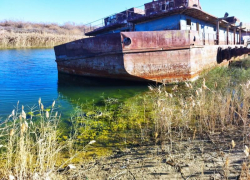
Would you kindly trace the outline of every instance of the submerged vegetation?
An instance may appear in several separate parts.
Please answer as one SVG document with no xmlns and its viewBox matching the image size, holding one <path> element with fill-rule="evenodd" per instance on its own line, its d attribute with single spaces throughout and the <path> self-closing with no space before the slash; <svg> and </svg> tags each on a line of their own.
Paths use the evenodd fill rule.
<svg viewBox="0 0 250 180">
<path fill-rule="evenodd" d="M 16 21 L 6 20 L 0 22 L 0 49 L 13 48 L 38 48 L 43 47 L 50 48 L 54 46 L 72 41 L 79 39 L 84 38 L 84 25 L 76 25 L 70 22 L 66 23 L 63 25 L 59 25 L 55 23 L 35 23 L 20 21 Z"/>
<path fill-rule="evenodd" d="M 51 107 L 44 107 L 39 99 L 37 107 L 33 107 L 27 111 L 18 104 L 11 114 L 0 126 L 0 176 L 9 179 L 89 179 L 92 170 L 84 167 L 87 160 L 93 159 L 135 146 L 151 145 L 151 147 L 158 146 L 156 155 L 160 155 L 165 165 L 173 166 L 181 171 L 181 177 L 185 176 L 184 167 L 179 165 L 174 152 L 179 152 L 178 146 L 184 143 L 189 152 L 188 157 L 194 162 L 198 159 L 197 155 L 191 155 L 191 147 L 200 149 L 203 164 L 198 165 L 203 168 L 197 170 L 200 177 L 204 175 L 204 155 L 206 144 L 216 144 L 212 136 L 225 134 L 232 129 L 235 131 L 240 130 L 238 137 L 228 135 L 230 142 L 223 142 L 226 146 L 218 149 L 219 153 L 227 154 L 221 163 L 224 164 L 216 169 L 221 169 L 220 175 L 225 179 L 230 178 L 231 158 L 236 147 L 244 155 L 237 165 L 241 166 L 237 172 L 240 178 L 249 178 L 249 130 L 250 86 L 250 77 L 249 60 L 240 65 L 245 68 L 232 67 L 228 68 L 222 67 L 214 69 L 195 82 L 172 86 L 163 85 L 157 86 L 149 86 L 149 91 L 131 98 L 123 102 L 113 98 L 105 99 L 102 105 L 90 104 L 78 104 L 71 118 L 60 122 L 60 113 L 56 112 L 56 105 L 54 101 Z M 127 169 L 127 174 L 136 179 L 132 169 Z M 196 141 L 201 142 L 198 147 L 194 145 Z M 130 165 L 126 160 L 125 170 Z M 109 179 L 102 176 L 96 179 Z M 112 178 L 118 177 L 119 173 Z M 214 174 L 218 172 L 214 169 Z"/>
</svg>

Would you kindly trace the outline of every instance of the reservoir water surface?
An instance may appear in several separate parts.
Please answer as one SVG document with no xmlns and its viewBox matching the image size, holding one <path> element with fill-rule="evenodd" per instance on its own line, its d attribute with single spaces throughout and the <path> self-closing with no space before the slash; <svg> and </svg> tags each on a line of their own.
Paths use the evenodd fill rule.
<svg viewBox="0 0 250 180">
<path fill-rule="evenodd" d="M 87 78 L 67 76 L 62 75 L 58 76 L 57 68 L 55 60 L 54 49 L 19 49 L 17 50 L 0 50 L 0 117 L 5 117 L 10 114 L 12 110 L 16 107 L 17 102 L 19 101 L 19 106 L 23 105 L 27 111 L 38 104 L 38 99 L 41 98 L 45 108 L 50 106 L 55 99 L 58 105 L 59 103 L 59 111 L 63 114 L 69 113 L 76 104 L 92 101 L 97 103 L 106 98 L 115 98 L 121 101 L 147 90 L 147 85 L 129 84 L 117 83 L 113 81 L 106 80 L 106 81 Z"/>
</svg>

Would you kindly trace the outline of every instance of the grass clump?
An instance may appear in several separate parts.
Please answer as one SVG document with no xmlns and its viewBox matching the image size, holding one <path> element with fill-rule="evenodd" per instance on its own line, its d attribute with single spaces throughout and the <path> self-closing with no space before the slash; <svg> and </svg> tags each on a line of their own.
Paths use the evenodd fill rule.
<svg viewBox="0 0 250 180">
<path fill-rule="evenodd" d="M 159 135 L 170 135 L 173 129 L 182 129 L 183 132 L 191 129 L 196 133 L 214 133 L 223 131 L 229 127 L 242 125 L 247 126 L 250 104 L 250 69 L 242 69 L 233 67 L 229 68 L 221 67 L 211 71 L 195 82 L 191 83 L 185 83 L 185 85 L 180 87 L 176 86 L 169 91 L 166 86 L 150 87 L 151 92 L 147 99 L 153 104 L 151 117 L 155 123 L 155 133 Z"/>
<path fill-rule="evenodd" d="M 59 179 L 66 178 L 70 175 L 69 171 L 73 169 L 77 169 L 74 165 L 70 164 L 74 158 L 77 158 L 78 154 L 86 152 L 86 147 L 95 143 L 94 139 L 91 141 L 77 152 L 74 149 L 73 144 L 75 136 L 71 136 L 61 141 L 59 139 L 62 134 L 61 133 L 59 127 L 60 116 L 54 111 L 55 105 L 55 100 L 52 104 L 50 111 L 44 109 L 44 105 L 41 103 L 41 99 L 39 99 L 39 106 L 37 110 L 32 109 L 30 113 L 26 113 L 23 106 L 20 110 L 18 105 L 4 122 L 1 123 L 0 146 L 0 176 L 5 179 L 38 179 L 36 180 L 44 179 Z M 84 178 L 78 173 L 77 178 Z M 75 130 L 74 135 L 78 134 Z"/>
</svg>

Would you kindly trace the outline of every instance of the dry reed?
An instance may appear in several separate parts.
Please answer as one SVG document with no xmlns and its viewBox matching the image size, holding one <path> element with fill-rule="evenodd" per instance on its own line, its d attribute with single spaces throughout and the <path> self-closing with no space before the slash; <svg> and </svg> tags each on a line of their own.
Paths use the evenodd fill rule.
<svg viewBox="0 0 250 180">
<path fill-rule="evenodd" d="M 48 180 L 53 179 L 67 179 L 69 176 L 68 171 L 74 167 L 71 163 L 77 156 L 79 153 L 74 150 L 72 146 L 73 139 L 77 135 L 77 131 L 74 130 L 75 135 L 64 141 L 59 141 L 60 136 L 60 132 L 58 128 L 58 124 L 60 119 L 55 111 L 54 113 L 55 105 L 55 100 L 52 104 L 51 108 L 44 111 L 44 107 L 39 99 L 39 108 L 36 112 L 39 120 L 36 120 L 33 124 L 32 116 L 26 116 L 24 106 L 19 114 L 18 104 L 16 109 L 12 111 L 11 115 L 1 124 L 0 155 L 0 177 L 6 179 L 17 179 L 22 180 L 33 179 L 40 180 L 44 179 Z M 77 172 L 77 177 L 80 179 L 84 177 L 80 172 Z M 67 153 L 74 152 L 70 157 L 66 158 L 65 156 Z M 86 146 L 92 145 L 97 141 L 93 140 Z M 58 172 L 63 168 L 64 173 L 60 173 Z M 85 147 L 81 151 L 85 153 Z M 73 168 L 74 169 L 78 170 L 78 168 Z"/>
<path fill-rule="evenodd" d="M 47 48 L 79 39 L 84 38 L 83 26 L 78 26 L 73 23 L 65 23 L 64 25 L 60 26 L 54 23 L 49 24 L 39 23 L 33 23 L 21 21 L 16 21 L 6 20 L 1 22 L 0 23 L 0 49 L 13 48 L 36 48 L 45 47 Z"/>
<path fill-rule="evenodd" d="M 51 34 L 27 33 L 23 34 L 15 33 L 5 32 L 0 35 L 0 49 L 15 48 L 36 48 L 47 47 L 45 48 L 53 47 L 57 45 L 65 43 L 79 39 L 84 38 L 84 36 L 78 35 L 65 35 Z"/>
</svg>

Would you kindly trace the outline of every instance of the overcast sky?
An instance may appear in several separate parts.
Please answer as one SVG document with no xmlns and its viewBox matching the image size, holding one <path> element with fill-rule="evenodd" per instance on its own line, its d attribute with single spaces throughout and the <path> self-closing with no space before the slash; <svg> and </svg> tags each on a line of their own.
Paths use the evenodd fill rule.
<svg viewBox="0 0 250 180">
<path fill-rule="evenodd" d="M 144 5 L 144 3 L 150 2 L 152 0 L 98 0 L 94 1 L 88 0 L 0 0 L 0 21 L 5 20 L 19 20 L 35 22 L 53 22 L 57 23 L 62 24 L 66 22 L 74 22 L 78 24 L 85 24 L 107 16 L 117 12 L 119 12 L 132 7 L 136 7 Z M 210 14 L 220 17 L 224 16 L 225 12 L 228 12 L 230 16 L 234 16 L 238 17 L 241 21 L 246 22 L 250 22 L 250 0 L 200 0 L 201 5 L 204 11 L 208 12 Z"/>
</svg>

